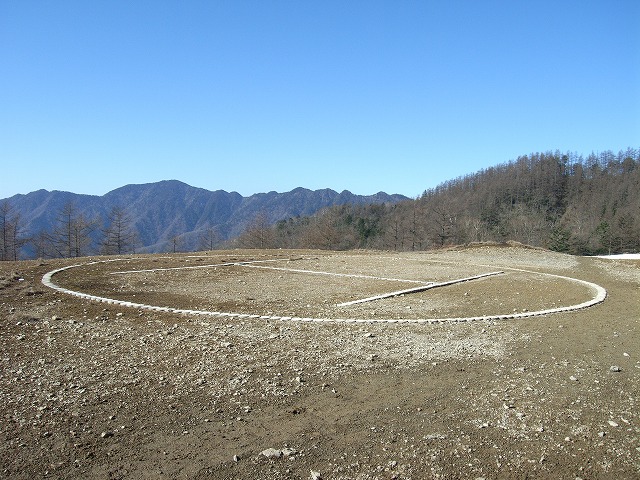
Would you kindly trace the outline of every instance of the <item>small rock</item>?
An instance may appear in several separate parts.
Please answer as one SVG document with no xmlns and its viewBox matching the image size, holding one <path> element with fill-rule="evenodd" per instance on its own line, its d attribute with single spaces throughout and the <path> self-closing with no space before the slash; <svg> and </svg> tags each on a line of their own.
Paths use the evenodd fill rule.
<svg viewBox="0 0 640 480">
<path fill-rule="evenodd" d="M 238 461 L 239 463 L 240 457 L 238 455 L 234 455 L 233 457 L 233 461 L 237 463 Z"/>
<path fill-rule="evenodd" d="M 571 376 L 568 378 L 572 381 L 576 381 L 578 380 L 575 376 Z"/>
<path fill-rule="evenodd" d="M 610 426 L 614 427 L 618 427 L 618 423 L 614 422 L 616 421 L 609 420 L 608 423 Z"/>
<path fill-rule="evenodd" d="M 282 455 L 282 451 L 277 449 L 272 448 L 268 448 L 259 453 L 261 454 L 260 455 L 264 456 L 267 458 L 280 458 Z"/>
<path fill-rule="evenodd" d="M 610 371 L 613 372 L 620 372 L 622 370 L 621 367 L 617 366 L 618 365 L 614 365 L 610 367 Z"/>
<path fill-rule="evenodd" d="M 113 436 L 114 435 L 113 432 L 107 431 L 105 431 L 101 433 L 101 438 L 108 438 Z"/>
<path fill-rule="evenodd" d="M 321 473 L 316 471 L 311 470 L 310 473 L 310 480 L 321 480 L 322 478 Z"/>
</svg>

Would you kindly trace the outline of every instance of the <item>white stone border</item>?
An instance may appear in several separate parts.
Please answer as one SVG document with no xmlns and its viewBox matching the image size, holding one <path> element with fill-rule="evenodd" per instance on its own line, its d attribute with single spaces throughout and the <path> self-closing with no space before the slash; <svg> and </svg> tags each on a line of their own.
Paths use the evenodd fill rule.
<svg viewBox="0 0 640 480">
<path fill-rule="evenodd" d="M 559 275 L 513 268 L 505 268 L 511 270 L 557 278 L 584 285 L 590 288 L 594 295 L 590 300 L 574 305 L 530 312 L 498 315 L 490 315 L 471 317 L 451 317 L 430 319 L 346 319 L 294 317 L 271 315 L 245 314 L 232 312 L 221 312 L 198 310 L 191 310 L 157 306 L 102 297 L 67 289 L 54 283 L 52 278 L 56 274 L 63 271 L 87 265 L 119 261 L 123 261 L 127 259 L 111 259 L 67 266 L 53 270 L 43 275 L 42 281 L 43 285 L 65 294 L 92 301 L 153 311 L 191 315 L 234 318 L 308 322 L 343 323 L 406 323 L 429 324 L 469 322 L 482 320 L 491 321 L 525 318 L 579 310 L 604 302 L 607 293 L 604 288 L 594 283 L 570 277 Z"/>
</svg>

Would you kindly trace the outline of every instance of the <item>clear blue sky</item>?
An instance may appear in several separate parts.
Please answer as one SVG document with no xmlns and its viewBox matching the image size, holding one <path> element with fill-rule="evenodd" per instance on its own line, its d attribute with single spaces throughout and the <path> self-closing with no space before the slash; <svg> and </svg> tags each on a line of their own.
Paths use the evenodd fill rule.
<svg viewBox="0 0 640 480">
<path fill-rule="evenodd" d="M 264 0 L 150 1 L 57 1 L 3 0 L 0 11 L 0 199 L 42 188 L 101 195 L 122 185 L 177 179 L 201 188 L 237 191 L 244 195 L 275 190 L 283 193 L 296 187 L 346 189 L 361 195 L 383 191 L 414 196 L 444 181 L 533 152 L 555 150 L 585 153 L 640 147 L 640 0 L 486 1 L 276 1 Z"/>
</svg>

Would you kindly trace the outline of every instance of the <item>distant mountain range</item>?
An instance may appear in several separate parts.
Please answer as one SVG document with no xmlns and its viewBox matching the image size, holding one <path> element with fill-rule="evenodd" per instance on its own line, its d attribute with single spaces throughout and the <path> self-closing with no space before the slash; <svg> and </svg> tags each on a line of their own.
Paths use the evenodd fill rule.
<svg viewBox="0 0 640 480">
<path fill-rule="evenodd" d="M 179 235 L 183 250 L 196 249 L 198 240 L 204 232 L 214 228 L 220 242 L 239 236 L 258 215 L 264 215 L 270 224 L 290 218 L 312 215 L 325 207 L 346 204 L 369 204 L 396 203 L 408 198 L 402 195 L 381 192 L 368 196 L 356 195 L 346 190 L 341 193 L 328 189 L 314 191 L 299 187 L 287 193 L 268 192 L 244 197 L 237 192 L 213 191 L 194 187 L 173 179 L 155 183 L 123 186 L 102 196 L 82 195 L 69 192 L 40 190 L 26 194 L 19 194 L 7 199 L 14 211 L 19 214 L 22 223 L 24 236 L 34 236 L 43 231 L 51 231 L 64 206 L 73 203 L 80 213 L 89 218 L 104 221 L 113 207 L 124 208 L 139 236 L 139 241 L 142 247 L 137 250 L 151 253 L 169 250 L 168 246 L 172 239 Z"/>
</svg>

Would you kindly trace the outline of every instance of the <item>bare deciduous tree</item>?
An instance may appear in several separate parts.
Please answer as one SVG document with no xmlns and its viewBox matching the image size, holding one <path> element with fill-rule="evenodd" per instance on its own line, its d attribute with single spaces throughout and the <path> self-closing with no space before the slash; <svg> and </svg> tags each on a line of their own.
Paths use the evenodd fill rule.
<svg viewBox="0 0 640 480">
<path fill-rule="evenodd" d="M 118 206 L 114 206 L 108 214 L 107 225 L 103 230 L 102 253 L 109 255 L 117 254 L 134 253 L 137 240 L 137 234 L 133 228 L 131 219 L 123 207 Z"/>
<path fill-rule="evenodd" d="M 270 248 L 273 246 L 274 236 L 266 212 L 259 212 L 249 224 L 245 230 L 238 239 L 239 245 L 244 248 Z"/>
<path fill-rule="evenodd" d="M 90 252 L 92 241 L 90 234 L 95 230 L 97 223 L 95 219 L 88 219 L 76 206 L 73 202 L 67 202 L 58 213 L 51 237 L 51 243 L 57 255 L 63 257 L 78 257 L 86 255 Z"/>
<path fill-rule="evenodd" d="M 11 260 L 18 260 L 20 256 L 20 250 L 27 240 L 21 237 L 22 225 L 20 214 L 14 210 L 8 200 L 4 200 L 0 205 L 0 260 L 4 261 Z"/>
<path fill-rule="evenodd" d="M 214 250 L 219 245 L 220 241 L 220 236 L 215 228 L 211 227 L 199 235 L 198 242 L 198 251 Z"/>
</svg>

